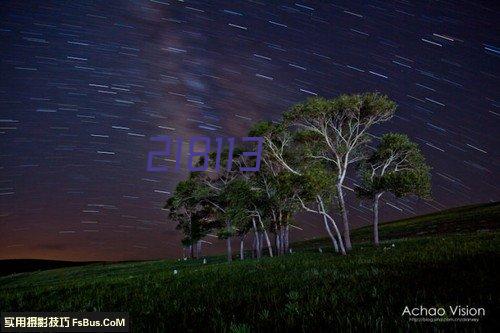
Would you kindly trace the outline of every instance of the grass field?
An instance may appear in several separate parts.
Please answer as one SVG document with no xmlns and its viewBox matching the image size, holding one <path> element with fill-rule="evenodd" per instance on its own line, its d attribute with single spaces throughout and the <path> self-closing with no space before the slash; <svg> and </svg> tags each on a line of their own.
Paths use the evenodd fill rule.
<svg viewBox="0 0 500 333">
<path fill-rule="evenodd" d="M 500 257 L 500 233 L 498 229 L 499 203 L 467 207 L 381 225 L 382 247 L 375 249 L 366 240 L 370 233 L 369 227 L 353 231 L 354 249 L 346 258 L 332 253 L 327 241 L 321 239 L 294 244 L 295 253 L 284 257 L 255 260 L 236 261 L 229 265 L 223 262 L 223 257 L 209 257 L 207 265 L 198 260 L 181 261 L 170 260 L 115 264 L 99 264 L 12 275 L 0 278 L 0 311 L 129 311 L 133 331 L 276 331 L 395 330 L 410 330 L 431 328 L 488 330 L 493 328 L 498 314 L 498 264 Z M 476 323 L 449 322 L 445 323 L 415 323 L 401 316 L 404 306 L 417 307 L 421 305 L 432 307 L 455 305 L 484 307 L 487 315 Z M 317 251 L 318 245 L 324 249 L 322 254 Z"/>
</svg>

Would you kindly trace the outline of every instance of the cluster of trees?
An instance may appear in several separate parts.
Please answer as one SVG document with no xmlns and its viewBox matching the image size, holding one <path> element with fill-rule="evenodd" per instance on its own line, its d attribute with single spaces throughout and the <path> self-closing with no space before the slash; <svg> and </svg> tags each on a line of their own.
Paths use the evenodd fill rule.
<svg viewBox="0 0 500 333">
<path fill-rule="evenodd" d="M 182 242 L 190 256 L 199 256 L 202 239 L 209 233 L 217 233 L 218 237 L 227 241 L 227 260 L 232 261 L 231 239 L 238 238 L 240 243 L 240 258 L 244 258 L 245 238 L 253 237 L 252 255 L 258 258 L 265 252 L 270 256 L 281 255 L 289 252 L 289 233 L 298 212 L 308 212 L 318 214 L 335 250 L 344 256 L 351 249 L 350 226 L 344 185 L 348 173 L 359 176 L 359 184 L 356 189 L 357 195 L 364 200 L 370 200 L 373 206 L 373 240 L 375 245 L 379 244 L 378 230 L 380 197 L 385 193 L 392 193 L 399 197 L 414 195 L 427 198 L 430 194 L 430 170 L 418 146 L 404 134 L 388 133 L 379 138 L 368 133 L 374 125 L 391 120 L 396 110 L 396 104 L 386 96 L 375 93 L 340 95 L 333 99 L 317 97 L 295 105 L 277 122 L 259 122 L 252 127 L 248 136 L 263 138 L 260 172 L 241 172 L 241 166 L 254 166 L 256 157 L 241 154 L 248 147 L 241 147 L 228 154 L 227 150 L 219 152 L 220 156 L 209 155 L 208 168 L 205 172 L 192 172 L 186 180 L 180 182 L 166 204 L 170 220 L 175 222 L 184 235 Z M 229 155 L 233 156 L 233 167 L 217 172 L 214 160 L 225 164 Z M 338 214 L 341 219 L 341 226 L 336 219 Z M 203 157 L 198 163 L 205 164 Z"/>
</svg>

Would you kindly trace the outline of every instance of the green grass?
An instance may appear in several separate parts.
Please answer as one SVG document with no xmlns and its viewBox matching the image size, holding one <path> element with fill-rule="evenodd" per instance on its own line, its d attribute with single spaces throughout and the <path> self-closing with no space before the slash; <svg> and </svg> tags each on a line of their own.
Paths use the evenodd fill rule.
<svg viewBox="0 0 500 333">
<path fill-rule="evenodd" d="M 435 326 L 445 329 L 491 329 L 498 314 L 498 269 L 500 242 L 500 233 L 497 229 L 498 205 L 488 205 L 440 213 L 433 218 L 423 217 L 382 225 L 381 230 L 382 239 L 387 239 L 380 248 L 375 249 L 368 243 L 357 243 L 353 251 L 345 258 L 327 251 L 320 253 L 314 248 L 319 245 L 326 249 L 328 243 L 323 241 L 295 244 L 296 253 L 279 258 L 264 258 L 260 260 L 235 261 L 230 265 L 224 263 L 222 257 L 210 257 L 206 266 L 197 260 L 182 261 L 170 260 L 115 264 L 100 264 L 20 274 L 0 278 L 0 311 L 129 311 L 133 331 L 271 331 L 400 330 L 428 329 Z M 487 316 L 478 323 L 460 323 L 454 322 L 435 324 L 410 322 L 401 316 L 404 306 L 421 306 L 467 305 L 485 307 Z M 363 240 L 368 231 L 360 230 L 353 232 L 354 239 Z M 419 238 L 406 238 L 409 232 L 421 233 Z M 483 221 L 491 220 L 486 228 Z"/>
<path fill-rule="evenodd" d="M 455 233 L 486 232 L 492 230 L 496 230 L 500 228 L 500 202 L 466 206 L 445 210 L 438 212 L 406 219 L 382 223 L 379 229 L 380 240 L 382 240 L 419 237 Z M 372 226 L 366 226 L 352 231 L 351 238 L 353 242 L 368 242 L 372 240 Z M 330 239 L 325 237 L 295 243 L 294 247 L 298 249 L 316 248 L 330 245 Z"/>
</svg>

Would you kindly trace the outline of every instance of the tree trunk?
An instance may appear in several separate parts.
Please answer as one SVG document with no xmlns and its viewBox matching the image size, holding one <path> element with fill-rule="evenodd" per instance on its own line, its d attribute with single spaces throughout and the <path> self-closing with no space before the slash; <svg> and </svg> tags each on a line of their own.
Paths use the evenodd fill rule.
<svg viewBox="0 0 500 333">
<path fill-rule="evenodd" d="M 190 258 L 194 258 L 194 249 L 192 243 L 189 247 L 190 254 Z"/>
<path fill-rule="evenodd" d="M 379 235 L 378 231 L 379 215 L 379 200 L 382 193 L 378 193 L 380 194 L 376 194 L 374 198 L 373 209 L 374 216 L 373 217 L 373 241 L 375 246 L 379 246 Z"/>
<path fill-rule="evenodd" d="M 276 228 L 274 236 L 274 245 L 276 248 L 276 254 L 278 257 L 281 253 L 280 248 L 280 234 L 278 230 Z"/>
<path fill-rule="evenodd" d="M 331 216 L 326 216 L 326 211 L 322 200 L 320 196 L 318 194 L 317 199 L 320 205 L 320 209 L 325 219 L 329 218 L 330 217 L 330 221 L 335 230 L 336 235 L 337 233 L 338 240 L 338 244 L 342 255 L 346 255 L 346 249 L 345 249 L 341 234 L 335 222 Z M 326 227 L 329 231 L 329 227 L 327 223 L 325 226 Z M 335 240 L 334 236 L 332 240 Z"/>
<path fill-rule="evenodd" d="M 267 232 L 260 216 L 258 216 L 259 220 L 259 222 L 263 231 L 265 237 L 269 252 L 270 257 L 273 257 L 273 254 L 271 242 Z"/>
<path fill-rule="evenodd" d="M 263 232 L 259 232 L 259 255 L 262 256 L 264 247 L 264 243 L 265 237 L 264 239 L 264 234 Z"/>
<path fill-rule="evenodd" d="M 255 252 L 256 259 L 261 257 L 261 250 L 259 233 L 256 225 L 255 218 L 252 219 L 252 220 L 254 231 L 254 242 L 255 248 L 254 246 Z"/>
<path fill-rule="evenodd" d="M 240 260 L 244 260 L 244 236 L 242 237 L 240 237 Z"/>
<path fill-rule="evenodd" d="M 283 255 L 284 253 L 283 249 L 284 249 L 283 231 L 283 227 L 282 226 L 279 230 L 280 247 L 280 255 Z"/>
<path fill-rule="evenodd" d="M 339 247 L 337 241 L 332 233 L 331 229 L 330 229 L 326 215 L 323 215 L 324 223 L 326 231 L 327 229 L 328 234 L 331 239 L 336 252 L 339 252 Z"/>
<path fill-rule="evenodd" d="M 227 258 L 228 262 L 231 262 L 232 260 L 232 256 L 231 241 L 231 237 L 228 237 L 226 241 L 227 249 Z"/>
<path fill-rule="evenodd" d="M 257 249 L 255 236 L 254 238 L 253 236 L 252 243 L 252 257 L 253 259 L 257 257 L 257 251 L 256 253 Z"/>
<path fill-rule="evenodd" d="M 286 225 L 284 235 L 285 245 L 285 253 L 289 253 L 289 226 L 287 223 L 287 227 Z"/>
<path fill-rule="evenodd" d="M 285 247 L 286 248 L 285 232 L 285 228 L 283 226 L 280 230 L 281 246 L 282 255 L 286 253 Z"/>
<path fill-rule="evenodd" d="M 276 231 L 275 236 L 275 250 L 276 248 L 275 252 L 278 257 L 281 253 L 280 248 L 279 235 L 278 231 Z"/>
<path fill-rule="evenodd" d="M 232 255 L 231 242 L 231 238 L 228 234 L 226 242 L 227 244 L 227 259 L 229 263 L 232 261 Z M 227 226 L 227 230 L 229 234 L 231 226 L 231 225 L 229 220 L 227 220 L 226 224 Z"/>
<path fill-rule="evenodd" d="M 339 183 L 337 186 L 338 195 L 342 217 L 343 225 L 343 229 L 345 245 L 346 250 L 351 250 L 352 248 L 350 238 L 350 234 L 348 218 L 346 205 L 342 186 L 342 183 Z"/>
<path fill-rule="evenodd" d="M 335 223 L 333 222 L 331 222 L 335 230 L 339 241 L 338 242 L 340 248 L 340 252 L 342 255 L 346 255 L 346 250 L 343 243 L 342 238 L 342 236 Z"/>
</svg>

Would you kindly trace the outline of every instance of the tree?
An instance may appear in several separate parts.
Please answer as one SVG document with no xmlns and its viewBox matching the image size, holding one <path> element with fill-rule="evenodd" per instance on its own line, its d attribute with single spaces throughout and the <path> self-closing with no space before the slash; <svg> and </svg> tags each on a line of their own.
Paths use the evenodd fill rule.
<svg viewBox="0 0 500 333">
<path fill-rule="evenodd" d="M 249 172 L 242 171 L 241 167 L 255 165 L 256 156 L 248 156 L 243 153 L 243 149 L 239 148 L 235 148 L 231 151 L 225 149 L 220 152 L 220 156 L 215 153 L 210 153 L 206 171 L 196 172 L 193 176 L 199 182 L 199 186 L 205 189 L 204 196 L 199 198 L 204 205 L 206 214 L 210 216 L 213 227 L 219 230 L 218 233 L 219 238 L 226 240 L 228 262 L 232 262 L 232 251 L 231 240 L 233 236 L 238 236 L 240 240 L 240 257 L 243 256 L 244 247 L 244 239 L 246 235 L 252 228 L 252 223 L 254 200 L 255 195 L 249 184 Z M 197 161 L 197 166 L 204 165 L 205 161 L 203 157 Z M 231 159 L 230 167 L 217 169 L 217 164 L 226 166 Z"/>
<path fill-rule="evenodd" d="M 300 176 L 300 173 L 288 165 L 289 162 L 299 158 L 298 151 L 294 150 L 292 145 L 293 139 L 291 134 L 280 124 L 275 124 L 268 122 L 258 122 L 251 130 L 249 136 L 262 136 L 264 140 L 261 159 L 261 170 L 252 176 L 252 184 L 265 196 L 259 201 L 260 206 L 255 211 L 264 232 L 270 253 L 272 253 L 269 240 L 263 222 L 264 218 L 270 229 L 275 234 L 276 254 L 283 254 L 289 251 L 289 237 L 290 223 L 292 222 L 293 215 L 301 209 L 300 203 L 294 194 L 295 188 L 293 185 L 294 178 L 290 175 Z"/>
<path fill-rule="evenodd" d="M 343 186 L 346 178 L 347 172 L 351 164 L 361 161 L 364 157 L 362 148 L 369 142 L 368 129 L 374 125 L 388 120 L 392 117 L 396 109 L 396 104 L 386 96 L 375 93 L 366 93 L 364 94 L 342 95 L 333 99 L 327 99 L 320 97 L 312 98 L 303 103 L 297 104 L 288 112 L 284 116 L 285 123 L 313 132 L 321 136 L 323 149 L 316 155 L 310 155 L 309 157 L 323 160 L 334 165 L 336 172 L 336 186 L 338 201 L 342 216 L 345 245 L 347 249 L 351 249 L 349 225 Z"/>
<path fill-rule="evenodd" d="M 377 247 L 379 244 L 379 236 L 378 232 L 379 216 L 379 202 L 380 198 L 384 193 L 389 192 L 393 193 L 397 197 L 401 197 L 414 195 L 425 198 L 430 197 L 431 190 L 430 175 L 430 168 L 426 163 L 425 159 L 417 144 L 413 142 L 404 134 L 392 133 L 383 135 L 377 148 L 369 158 L 360 165 L 362 184 L 357 190 L 358 195 L 363 198 L 370 198 L 373 202 L 373 242 Z"/>
<path fill-rule="evenodd" d="M 204 189 L 203 195 L 198 198 L 204 205 L 207 216 L 209 216 L 215 229 L 218 229 L 218 238 L 226 240 L 227 254 L 228 263 L 232 261 L 232 254 L 231 239 L 235 232 L 230 219 L 228 217 L 226 197 L 223 192 L 227 184 L 237 177 L 237 174 L 232 167 L 228 170 L 222 167 L 219 171 L 216 170 L 214 153 L 209 154 L 208 168 L 205 171 L 193 172 L 192 176 L 197 182 L 197 186 Z M 226 165 L 229 154 L 227 150 L 221 153 L 220 161 L 221 165 Z M 204 165 L 206 160 L 202 157 L 196 162 L 196 166 Z"/>
<path fill-rule="evenodd" d="M 225 219 L 232 221 L 232 224 L 235 229 L 232 234 L 239 237 L 240 243 L 240 259 L 244 260 L 244 241 L 247 234 L 253 227 L 252 217 L 250 213 L 252 210 L 255 194 L 252 190 L 249 182 L 246 178 L 240 177 L 242 178 L 237 178 L 226 184 L 220 195 L 224 197 L 224 201 L 227 206 L 225 210 Z"/>
<path fill-rule="evenodd" d="M 252 202 L 253 208 L 251 210 L 252 222 L 255 238 L 256 239 L 257 257 L 261 257 L 265 240 L 267 247 L 269 256 L 273 258 L 273 251 L 272 246 L 268 232 L 274 229 L 273 226 L 275 221 L 273 221 L 271 212 L 276 209 L 277 204 L 275 200 L 273 200 L 273 192 L 267 177 L 269 176 L 264 174 L 262 168 L 259 173 L 251 178 L 251 183 L 255 196 L 253 197 L 254 201 Z"/>
<path fill-rule="evenodd" d="M 283 123 L 274 124 L 262 122 L 254 126 L 254 131 L 264 138 L 263 162 L 269 171 L 269 176 L 264 178 L 266 192 L 271 192 L 270 198 L 277 199 L 277 204 L 283 207 L 289 206 L 288 213 L 292 214 L 302 209 L 322 215 L 326 230 L 331 238 L 335 249 L 345 255 L 343 241 L 332 214 L 328 214 L 324 204 L 325 199 L 332 200 L 336 193 L 332 181 L 334 172 L 324 160 L 314 159 L 309 156 L 318 150 L 320 138 L 314 131 L 291 129 Z M 333 227 L 339 242 L 335 238 L 329 225 Z M 312 202 L 313 208 L 309 207 Z"/>
<path fill-rule="evenodd" d="M 190 256 L 195 257 L 195 246 L 196 248 L 196 256 L 200 255 L 199 251 L 200 240 L 211 230 L 212 225 L 208 217 L 206 209 L 201 203 L 201 199 L 206 196 L 206 190 L 196 185 L 196 180 L 191 177 L 186 180 L 178 183 L 173 194 L 167 201 L 164 208 L 168 210 L 170 220 L 177 222 L 176 229 L 181 230 L 185 236 L 182 240 L 182 244 L 190 249 Z"/>
<path fill-rule="evenodd" d="M 335 188 L 334 177 L 331 177 L 331 171 L 326 168 L 324 163 L 316 163 L 312 164 L 308 164 L 306 169 L 303 173 L 300 190 L 295 194 L 301 203 L 302 207 L 305 211 L 315 213 L 321 215 L 323 220 L 324 226 L 332 242 L 334 248 L 336 252 L 340 252 L 342 255 L 346 255 L 345 246 L 333 215 L 329 213 L 325 207 L 325 200 L 332 200 L 332 196 L 336 196 Z"/>
<path fill-rule="evenodd" d="M 332 241 L 334 249 L 344 255 L 346 254 L 343 240 L 333 216 L 325 206 L 325 202 L 332 202 L 337 195 L 335 185 L 336 173 L 335 166 L 326 162 L 325 160 L 308 157 L 297 159 L 299 171 L 303 177 L 302 181 L 301 191 L 297 193 L 299 199 L 304 210 L 316 213 L 321 215 L 327 232 Z M 317 133 L 306 130 L 300 130 L 295 133 L 293 146 L 300 152 L 299 156 L 315 156 L 321 148 L 321 138 Z"/>
</svg>

